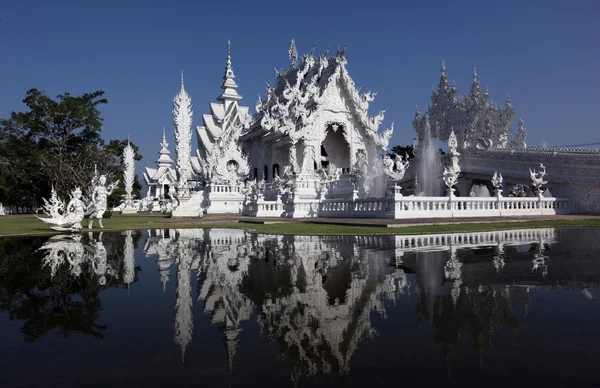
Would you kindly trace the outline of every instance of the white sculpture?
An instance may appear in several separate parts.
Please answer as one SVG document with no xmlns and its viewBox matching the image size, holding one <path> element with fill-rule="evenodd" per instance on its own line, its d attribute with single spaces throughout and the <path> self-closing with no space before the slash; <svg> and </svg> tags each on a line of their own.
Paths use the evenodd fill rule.
<svg viewBox="0 0 600 388">
<path fill-rule="evenodd" d="M 57 195 L 53 187 L 52 190 L 52 198 L 48 201 L 44 198 L 44 212 L 49 218 L 35 216 L 51 227 L 51 229 L 59 231 L 78 231 L 82 228 L 81 223 L 84 217 L 85 211 L 85 206 L 81 199 L 82 195 L 81 189 L 77 188 L 72 192 L 71 199 L 66 207 Z"/>
<path fill-rule="evenodd" d="M 410 165 L 407 154 L 405 159 L 400 155 L 396 154 L 394 161 L 387 153 L 383 158 L 382 162 L 384 166 L 384 172 L 386 176 L 395 182 L 400 181 L 404 177 L 406 170 Z"/>
<path fill-rule="evenodd" d="M 291 63 L 293 65 L 297 63 L 298 54 L 295 42 L 296 41 L 292 38 L 291 44 L 289 49 L 288 52 Z"/>
<path fill-rule="evenodd" d="M 448 144 L 450 151 L 450 166 L 444 168 L 443 176 L 443 180 L 448 190 L 449 195 L 452 196 L 455 189 L 453 187 L 457 183 L 459 175 L 461 171 L 458 161 L 458 156 L 461 154 L 457 152 L 457 140 L 453 130 L 448 137 Z"/>
<path fill-rule="evenodd" d="M 0 203 L 0 216 L 5 216 L 6 214 L 6 212 L 1 202 Z"/>
<path fill-rule="evenodd" d="M 192 120 L 192 110 L 191 99 L 184 87 L 183 70 L 181 76 L 181 88 L 179 93 L 175 96 L 174 101 L 173 117 L 174 127 L 174 133 L 176 153 L 176 169 L 178 177 L 178 186 L 184 191 L 187 187 L 187 182 L 188 174 L 192 171 L 190 155 L 191 153 L 191 142 L 192 134 L 191 130 Z"/>
<path fill-rule="evenodd" d="M 89 217 L 88 227 L 90 230 L 93 226 L 93 220 L 98 219 L 99 224 L 101 228 L 103 228 L 102 219 L 103 215 L 107 208 L 107 197 L 112 194 L 112 193 L 118 184 L 118 180 L 109 185 L 107 189 L 106 185 L 106 176 L 101 175 L 98 180 L 98 184 L 94 188 L 91 197 L 91 202 L 89 206 L 91 213 Z"/>
<path fill-rule="evenodd" d="M 498 190 L 502 188 L 503 183 L 503 179 L 502 174 L 495 171 L 491 180 L 492 184 L 496 190 Z"/>
<path fill-rule="evenodd" d="M 532 185 L 535 187 L 537 192 L 541 195 L 542 193 L 542 186 L 548 183 L 549 182 L 544 180 L 544 176 L 546 175 L 546 168 L 541 162 L 540 165 L 540 172 L 537 172 L 534 168 L 534 170 L 529 169 L 530 175 L 532 181 Z"/>
<path fill-rule="evenodd" d="M 134 208 L 133 203 L 133 187 L 135 176 L 135 152 L 129 141 L 123 152 L 124 170 L 123 174 L 125 189 L 126 195 L 125 193 L 124 204 L 125 206 L 122 211 L 125 213 L 134 213 L 138 210 Z"/>
<path fill-rule="evenodd" d="M 495 171 L 491 180 L 492 185 L 494 186 L 495 190 L 497 196 L 500 197 L 502 192 L 503 180 L 502 174 Z"/>
</svg>

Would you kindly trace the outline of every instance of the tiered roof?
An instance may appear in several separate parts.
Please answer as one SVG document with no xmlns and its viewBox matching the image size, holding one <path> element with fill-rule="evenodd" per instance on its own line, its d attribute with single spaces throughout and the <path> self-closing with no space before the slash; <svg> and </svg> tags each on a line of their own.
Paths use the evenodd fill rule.
<svg viewBox="0 0 600 388">
<path fill-rule="evenodd" d="M 171 164 L 175 162 L 171 159 L 165 132 L 163 127 L 163 137 L 160 144 L 161 148 L 159 152 L 159 157 L 156 161 L 158 168 L 145 167 L 143 175 L 147 185 L 156 184 L 169 184 L 176 181 L 176 173 Z"/>
</svg>

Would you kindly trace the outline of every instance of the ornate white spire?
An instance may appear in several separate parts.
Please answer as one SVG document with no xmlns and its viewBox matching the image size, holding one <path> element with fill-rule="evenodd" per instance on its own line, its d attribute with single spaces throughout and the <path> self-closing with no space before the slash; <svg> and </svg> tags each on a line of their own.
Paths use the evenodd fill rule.
<svg viewBox="0 0 600 388">
<path fill-rule="evenodd" d="M 123 159 L 124 167 L 123 176 L 125 188 L 125 206 L 131 206 L 133 197 L 132 193 L 133 191 L 133 186 L 135 178 L 135 152 L 128 139 L 128 143 L 123 152 Z"/>
<path fill-rule="evenodd" d="M 192 120 L 192 110 L 191 99 L 184 88 L 183 75 L 182 70 L 181 89 L 174 99 L 174 108 L 173 112 L 175 144 L 176 150 L 176 169 L 180 185 L 185 185 L 187 181 L 187 176 L 191 169 L 191 162 L 190 158 L 191 148 L 191 140 L 192 134 L 191 130 Z"/>
<path fill-rule="evenodd" d="M 472 105 L 480 102 L 481 96 L 481 90 L 476 67 L 474 67 L 473 74 L 471 89 L 469 99 L 470 97 L 471 103 Z"/>
<path fill-rule="evenodd" d="M 232 69 L 231 56 L 231 44 L 228 39 L 228 49 L 226 69 L 224 77 L 223 76 L 224 81 L 221 87 L 223 91 L 221 95 L 216 100 L 222 101 L 233 100 L 238 101 L 243 97 L 238 94 L 236 90 L 238 86 L 234 80 L 235 76 Z"/>
<path fill-rule="evenodd" d="M 448 91 L 450 86 L 448 80 L 448 78 L 446 72 L 446 67 L 445 62 L 446 61 L 442 60 L 441 67 L 441 72 L 438 90 L 439 90 L 439 93 L 443 93 Z"/>
<path fill-rule="evenodd" d="M 289 57 L 290 60 L 292 65 L 298 64 L 297 63 L 298 54 L 294 38 L 292 38 L 290 47 L 288 51 Z"/>
</svg>

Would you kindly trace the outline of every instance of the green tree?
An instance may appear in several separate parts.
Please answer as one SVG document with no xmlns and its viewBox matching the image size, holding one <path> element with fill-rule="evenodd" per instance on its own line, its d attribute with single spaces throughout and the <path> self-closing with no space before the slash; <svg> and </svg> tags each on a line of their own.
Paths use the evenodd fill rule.
<svg viewBox="0 0 600 388">
<path fill-rule="evenodd" d="M 107 103 L 103 90 L 76 96 L 65 93 L 53 99 L 37 89 L 32 89 L 27 92 L 23 102 L 29 110 L 23 112 L 12 112 L 9 119 L 0 119 L 0 201 L 10 205 L 26 206 L 32 209 L 40 205 L 42 198 L 49 196 L 50 187 L 54 186 L 59 194 L 66 197 L 72 189 L 79 186 L 85 191 L 89 188 L 95 169 L 106 176 L 109 181 L 119 177 L 122 171 L 122 150 L 127 140 L 114 140 L 106 144 L 100 135 L 103 120 L 98 107 Z M 137 154 L 138 161 L 141 156 Z"/>
</svg>

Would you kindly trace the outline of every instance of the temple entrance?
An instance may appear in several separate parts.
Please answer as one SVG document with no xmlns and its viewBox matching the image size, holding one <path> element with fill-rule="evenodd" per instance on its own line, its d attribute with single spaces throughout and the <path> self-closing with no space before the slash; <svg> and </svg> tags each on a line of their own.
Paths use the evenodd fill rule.
<svg viewBox="0 0 600 388">
<path fill-rule="evenodd" d="M 350 166 L 350 148 L 349 144 L 346 140 L 343 131 L 345 130 L 343 126 L 338 124 L 328 124 L 326 131 L 326 135 L 321 147 L 320 156 L 322 168 L 327 168 L 331 165 L 344 170 L 349 170 Z"/>
</svg>

